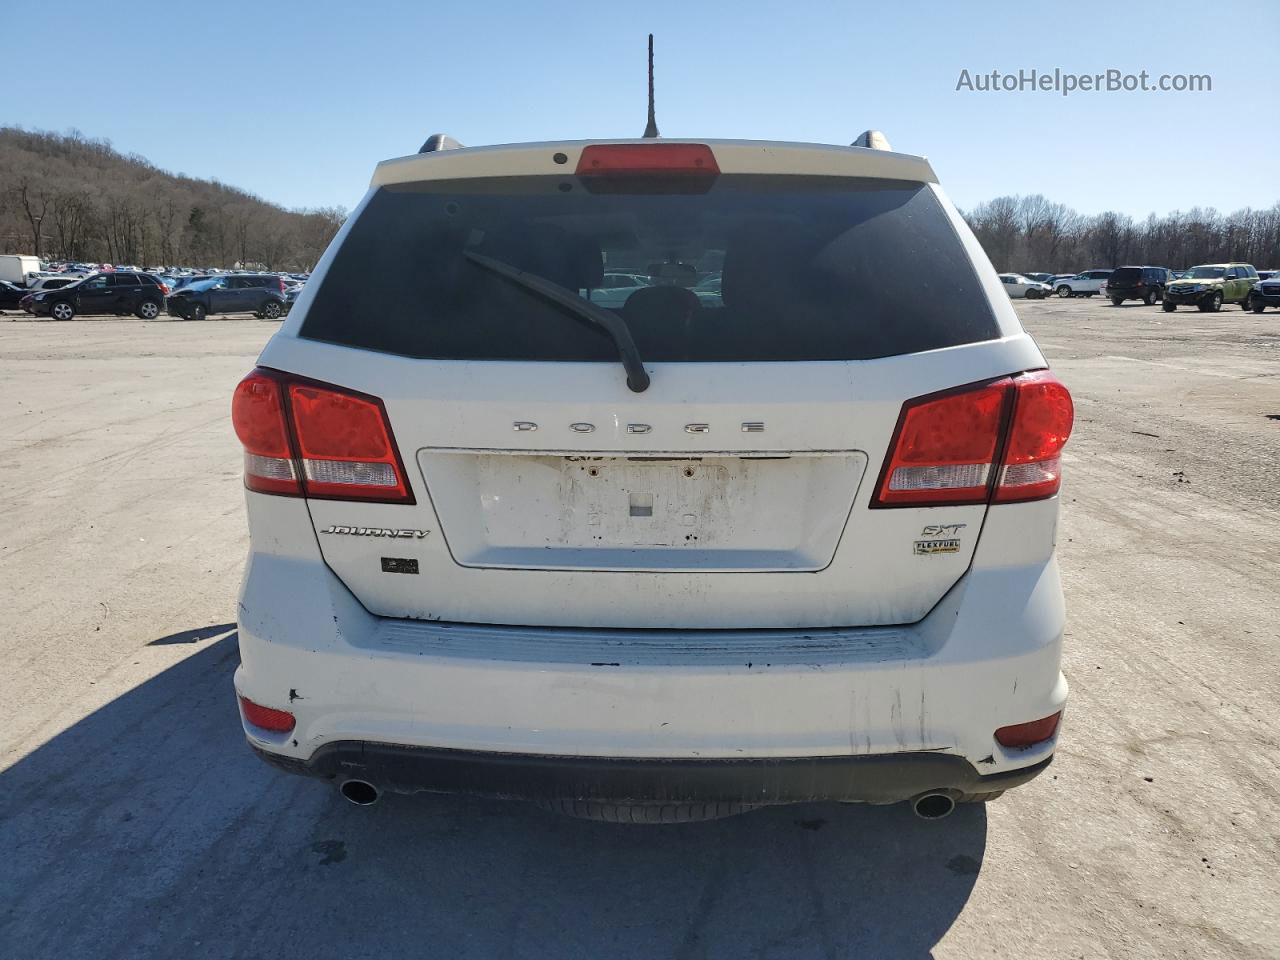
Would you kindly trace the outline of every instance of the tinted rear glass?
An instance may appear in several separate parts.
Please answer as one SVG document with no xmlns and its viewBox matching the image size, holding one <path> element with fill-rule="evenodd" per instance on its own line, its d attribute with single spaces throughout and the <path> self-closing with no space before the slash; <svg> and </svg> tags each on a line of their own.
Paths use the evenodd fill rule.
<svg viewBox="0 0 1280 960">
<path fill-rule="evenodd" d="M 996 338 L 998 325 L 960 242 L 931 189 L 921 184 L 873 179 L 725 175 L 703 192 L 592 193 L 574 178 L 547 176 L 429 182 L 380 188 L 353 225 L 319 289 L 300 331 L 307 338 L 423 358 L 617 362 L 616 346 L 597 327 L 466 257 L 470 252 L 553 282 L 624 318 L 645 361 L 822 360 L 864 359 L 915 352 Z"/>
<path fill-rule="evenodd" d="M 1142 276 L 1142 269 L 1135 267 L 1126 267 L 1115 270 L 1110 279 L 1114 283 L 1133 283 L 1138 281 Z"/>
</svg>

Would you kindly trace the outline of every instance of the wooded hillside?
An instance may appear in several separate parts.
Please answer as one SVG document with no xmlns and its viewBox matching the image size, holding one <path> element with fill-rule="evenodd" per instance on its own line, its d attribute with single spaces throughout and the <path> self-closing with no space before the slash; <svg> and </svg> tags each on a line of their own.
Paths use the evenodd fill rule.
<svg viewBox="0 0 1280 960">
<path fill-rule="evenodd" d="M 44 258 L 132 265 L 185 265 L 219 268 L 251 263 L 272 270 L 310 270 L 346 217 L 341 208 L 290 211 L 223 183 L 175 175 L 159 169 L 139 155 L 121 155 L 105 140 L 92 140 L 74 131 L 66 135 L 0 127 L 0 252 L 36 254 Z"/>
</svg>

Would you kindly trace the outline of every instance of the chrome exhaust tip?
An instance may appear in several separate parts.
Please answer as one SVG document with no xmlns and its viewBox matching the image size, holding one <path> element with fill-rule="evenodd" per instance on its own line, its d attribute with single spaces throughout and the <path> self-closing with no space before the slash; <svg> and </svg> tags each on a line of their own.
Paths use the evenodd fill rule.
<svg viewBox="0 0 1280 960">
<path fill-rule="evenodd" d="M 956 805 L 954 799 L 946 793 L 933 792 L 923 794 L 915 798 L 911 803 L 913 812 L 922 819 L 931 820 L 938 820 L 946 817 L 954 811 Z"/>
<path fill-rule="evenodd" d="M 376 803 L 380 797 L 380 792 L 374 785 L 365 781 L 352 779 L 344 781 L 339 788 L 342 795 L 353 804 L 361 806 L 367 806 Z"/>
</svg>

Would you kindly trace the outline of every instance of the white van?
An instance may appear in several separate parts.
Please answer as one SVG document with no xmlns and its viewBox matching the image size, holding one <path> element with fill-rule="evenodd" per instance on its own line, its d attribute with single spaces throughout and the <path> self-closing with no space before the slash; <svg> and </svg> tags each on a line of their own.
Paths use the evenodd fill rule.
<svg viewBox="0 0 1280 960">
<path fill-rule="evenodd" d="M 370 804 L 385 792 L 450 791 L 528 799 L 574 815 L 626 822 L 675 822 L 800 801 L 908 802 L 929 818 L 1031 780 L 1051 763 L 1068 692 L 1059 664 L 1065 611 L 1055 556 L 1061 454 L 1072 425 L 1072 400 L 1021 326 L 997 275 L 925 159 L 879 149 L 768 142 L 644 140 L 546 143 L 433 152 L 387 161 L 233 399 L 233 422 L 243 445 L 251 548 L 239 602 L 238 703 L 249 744 L 274 766 L 334 781 L 350 801 Z M 643 278 L 623 302 L 609 296 L 608 273 Z"/>
<path fill-rule="evenodd" d="M 25 255 L 0 255 L 0 280 L 19 285 L 26 286 L 29 274 L 40 272 L 40 262 L 38 257 Z"/>
</svg>

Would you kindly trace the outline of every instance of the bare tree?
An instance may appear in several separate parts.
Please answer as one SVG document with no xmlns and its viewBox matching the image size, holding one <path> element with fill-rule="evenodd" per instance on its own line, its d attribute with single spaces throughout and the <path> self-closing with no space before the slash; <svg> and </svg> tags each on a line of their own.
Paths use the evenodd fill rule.
<svg viewBox="0 0 1280 960">
<path fill-rule="evenodd" d="M 52 194 L 47 184 L 33 181 L 24 175 L 19 181 L 16 190 L 18 201 L 29 225 L 32 238 L 33 252 L 38 258 L 42 252 L 42 227 L 45 218 L 48 214 L 52 201 Z"/>
</svg>

